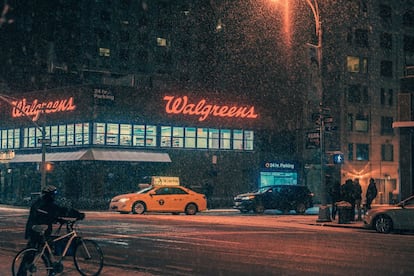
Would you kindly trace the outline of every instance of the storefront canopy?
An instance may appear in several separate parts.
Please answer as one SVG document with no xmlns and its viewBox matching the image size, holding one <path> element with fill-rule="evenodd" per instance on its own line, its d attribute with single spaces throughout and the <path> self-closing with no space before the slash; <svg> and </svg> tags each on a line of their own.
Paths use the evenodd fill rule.
<svg viewBox="0 0 414 276">
<path fill-rule="evenodd" d="M 62 152 L 46 153 L 45 156 L 47 162 L 72 161 L 76 161 L 80 160 L 87 161 L 118 161 L 141 162 L 172 162 L 168 154 L 169 153 L 150 152 L 119 150 L 95 149 L 89 149 L 87 150 L 83 150 L 72 152 Z M 40 153 L 36 154 L 18 154 L 16 153 L 14 158 L 8 162 L 13 163 L 41 162 L 42 156 Z"/>
</svg>

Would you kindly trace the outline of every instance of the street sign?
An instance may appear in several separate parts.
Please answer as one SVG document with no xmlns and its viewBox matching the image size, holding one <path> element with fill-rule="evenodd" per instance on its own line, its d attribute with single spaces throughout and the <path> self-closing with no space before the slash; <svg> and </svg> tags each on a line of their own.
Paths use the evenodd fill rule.
<svg viewBox="0 0 414 276">
<path fill-rule="evenodd" d="M 38 141 L 39 145 L 40 144 L 50 145 L 51 143 L 51 139 L 43 139 L 39 138 Z"/>
</svg>

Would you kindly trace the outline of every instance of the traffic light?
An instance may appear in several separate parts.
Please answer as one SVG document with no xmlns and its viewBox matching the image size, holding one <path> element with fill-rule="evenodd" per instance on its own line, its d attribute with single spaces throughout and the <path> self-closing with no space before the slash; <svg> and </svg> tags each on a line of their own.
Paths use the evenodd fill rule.
<svg viewBox="0 0 414 276">
<path fill-rule="evenodd" d="M 338 154 L 334 154 L 332 155 L 333 159 L 333 163 L 336 164 L 343 164 L 344 162 L 344 155 L 341 153 L 336 153 Z"/>
</svg>

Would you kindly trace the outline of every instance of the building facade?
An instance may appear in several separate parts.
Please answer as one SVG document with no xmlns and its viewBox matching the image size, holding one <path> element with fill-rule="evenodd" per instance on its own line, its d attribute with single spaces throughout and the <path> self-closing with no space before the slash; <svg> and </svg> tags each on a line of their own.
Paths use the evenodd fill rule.
<svg viewBox="0 0 414 276">
<path fill-rule="evenodd" d="M 306 1 L 233 1 L 130 0 L 116 1 L 10 1 L 14 9 L 10 16 L 15 22 L 0 27 L 0 40 L 5 50 L 0 56 L 3 93 L 27 101 L 21 106 L 31 106 L 36 99 L 42 102 L 72 100 L 77 109 L 63 113 L 43 111 L 39 114 L 40 126 L 47 126 L 51 145 L 48 154 L 63 152 L 77 152 L 75 163 L 99 164 L 103 166 L 109 160 L 91 160 L 95 151 L 110 148 L 167 154 L 171 162 L 143 162 L 130 168 L 150 166 L 145 172 L 135 172 L 133 179 L 114 182 L 134 186 L 142 175 L 161 173 L 176 175 L 199 184 L 212 177 L 221 187 L 216 195 L 230 200 L 233 194 L 267 182 L 269 170 L 264 164 L 295 164 L 292 173 L 298 184 L 307 185 L 316 195 L 316 202 L 320 201 L 323 178 L 344 183 L 346 179 L 360 178 L 364 194 L 370 178 L 375 178 L 379 189 L 376 204 L 388 204 L 396 193 L 399 198 L 408 196 L 411 190 L 402 186 L 399 164 L 401 157 L 399 133 L 392 125 L 397 119 L 397 95 L 402 91 L 400 81 L 406 67 L 414 64 L 414 13 L 412 0 L 396 1 L 386 0 L 318 1 L 323 34 L 321 64 L 315 63 L 314 17 Z M 11 120 L 7 105 L 2 105 L 3 154 L 16 149 L 15 154 L 28 155 L 40 150 L 38 132 L 32 122 L 22 118 Z M 247 108 L 233 116 L 199 116 L 190 116 L 192 109 L 181 113 L 165 106 L 169 99 L 173 105 L 185 102 L 195 106 L 204 100 L 206 105 Z M 115 173 L 108 171 L 99 176 L 86 176 L 81 164 L 76 170 L 77 179 L 93 179 L 97 182 L 114 181 Z M 209 138 L 203 142 L 207 147 L 199 148 L 194 144 L 197 138 L 185 135 L 206 134 Z M 331 158 L 334 153 L 343 153 L 343 164 L 333 164 Z M 145 133 L 141 138 L 134 137 L 135 125 Z M 319 65 L 321 69 L 322 86 L 317 86 Z M 325 127 L 321 133 L 319 120 L 323 113 Z M 2 180 L 10 177 L 8 169 L 3 171 Z M 60 124 L 69 132 L 60 135 Z M 19 145 L 9 141 L 19 136 Z M 163 131 L 171 131 L 171 136 L 163 136 Z M 324 150 L 319 146 L 323 134 Z M 119 166 L 119 170 L 134 171 Z M 151 130 L 154 135 L 146 139 Z M 60 166 L 54 166 L 55 174 Z"/>
</svg>

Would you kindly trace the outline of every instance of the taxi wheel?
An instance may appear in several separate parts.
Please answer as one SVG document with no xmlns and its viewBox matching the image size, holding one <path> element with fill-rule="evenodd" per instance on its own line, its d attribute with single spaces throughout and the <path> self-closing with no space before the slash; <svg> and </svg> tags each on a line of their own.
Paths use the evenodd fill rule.
<svg viewBox="0 0 414 276">
<path fill-rule="evenodd" d="M 135 202 L 133 205 L 132 209 L 132 213 L 135 214 L 142 214 L 146 211 L 146 207 L 144 203 L 142 202 Z"/>
<path fill-rule="evenodd" d="M 188 215 L 195 215 L 197 213 L 197 209 L 198 210 L 196 205 L 192 203 L 191 203 L 187 205 L 185 209 L 185 213 Z"/>
</svg>

